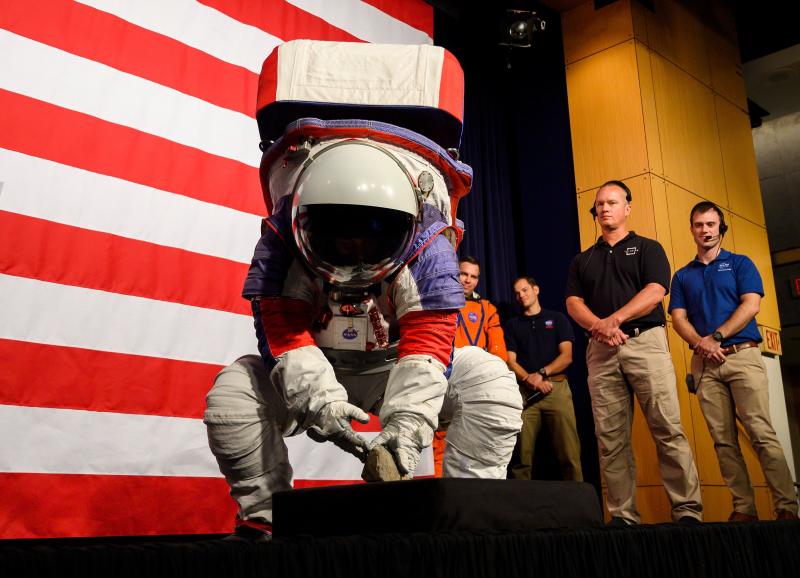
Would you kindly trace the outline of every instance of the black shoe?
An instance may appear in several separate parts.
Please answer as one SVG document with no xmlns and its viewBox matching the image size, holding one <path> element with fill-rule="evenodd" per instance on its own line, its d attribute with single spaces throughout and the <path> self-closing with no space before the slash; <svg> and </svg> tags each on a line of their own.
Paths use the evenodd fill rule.
<svg viewBox="0 0 800 578">
<path fill-rule="evenodd" d="M 620 517 L 612 517 L 610 521 L 605 525 L 608 527 L 624 528 L 635 525 L 633 522 L 630 522 Z"/>
<path fill-rule="evenodd" d="M 677 523 L 685 525 L 690 525 L 694 526 L 702 524 L 702 521 L 692 516 L 688 515 L 685 515 L 677 519 Z"/>
</svg>

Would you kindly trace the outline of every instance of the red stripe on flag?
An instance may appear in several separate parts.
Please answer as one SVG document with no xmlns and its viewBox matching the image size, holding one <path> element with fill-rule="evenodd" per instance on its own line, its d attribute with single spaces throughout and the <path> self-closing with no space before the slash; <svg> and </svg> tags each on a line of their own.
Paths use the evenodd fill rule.
<svg viewBox="0 0 800 578">
<path fill-rule="evenodd" d="M 0 510 L 0 535 L 4 538 L 46 538 L 202 534 L 227 533 L 233 531 L 236 505 L 229 495 L 225 480 L 221 478 L 32 474 L 0 473 L 0 493 L 3 497 L 3 506 Z"/>
<path fill-rule="evenodd" d="M 362 0 L 363 2 L 372 6 L 396 19 L 401 21 L 416 29 L 420 30 L 432 38 L 434 33 L 434 12 L 432 6 L 421 0 Z"/>
<path fill-rule="evenodd" d="M 439 108 L 448 112 L 463 123 L 464 93 L 464 82 L 463 71 L 458 61 L 453 54 L 445 49 L 440 83 L 439 100 Z"/>
<path fill-rule="evenodd" d="M 43 220 L 0 210 L 0 273 L 58 283 L 242 314 L 251 315 L 250 303 L 241 297 L 241 288 L 248 269 L 248 265 L 224 259 Z"/>
<path fill-rule="evenodd" d="M 256 2 L 237 0 L 198 0 L 199 2 L 217 10 L 240 22 L 254 26 L 284 41 L 299 39 L 307 39 L 337 41 L 359 41 L 360 39 L 318 17 L 282 0 L 272 0 L 268 2 Z"/>
<path fill-rule="evenodd" d="M 257 75 L 247 69 L 228 63 L 173 39 L 137 26 L 115 16 L 75 2 L 64 0 L 29 0 L 25 2 L 8 2 L 0 13 L 0 27 L 31 39 L 177 90 L 222 107 L 254 116 L 257 85 Z"/>
<path fill-rule="evenodd" d="M 222 366 L 199 363 L 10 340 L 0 338 L 0 404 L 30 407 L 42 407 L 190 418 L 202 418 L 205 408 L 205 396 Z"/>
<path fill-rule="evenodd" d="M 259 215 L 265 212 L 257 168 L 139 131 L 11 92 L 0 89 L 0 109 L 15 113 L 0 115 L 0 147 L 97 173 L 111 176 L 204 201 Z"/>
</svg>

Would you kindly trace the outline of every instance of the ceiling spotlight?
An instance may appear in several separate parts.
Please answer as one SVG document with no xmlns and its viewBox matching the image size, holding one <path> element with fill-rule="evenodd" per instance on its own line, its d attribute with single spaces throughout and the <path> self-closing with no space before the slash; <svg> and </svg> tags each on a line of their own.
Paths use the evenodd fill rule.
<svg viewBox="0 0 800 578">
<path fill-rule="evenodd" d="M 502 17 L 501 30 L 501 38 L 498 44 L 505 46 L 528 47 L 532 46 L 534 34 L 545 29 L 546 22 L 535 11 L 529 10 L 506 9 Z"/>
</svg>

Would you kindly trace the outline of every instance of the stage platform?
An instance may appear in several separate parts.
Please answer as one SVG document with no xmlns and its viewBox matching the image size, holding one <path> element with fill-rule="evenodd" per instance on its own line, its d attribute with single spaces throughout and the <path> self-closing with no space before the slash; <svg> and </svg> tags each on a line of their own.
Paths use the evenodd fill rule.
<svg viewBox="0 0 800 578">
<path fill-rule="evenodd" d="M 675 578 L 714 577 L 795 577 L 800 575 L 800 521 L 743 523 L 710 523 L 688 527 L 676 524 L 644 525 L 632 528 L 551 529 L 510 532 L 469 531 L 357 535 L 322 538 L 293 537 L 260 544 L 224 541 L 219 536 L 74 540 L 0 541 L 0 576 L 7 578 L 19 576 L 64 578 L 237 577 L 344 577 L 480 577 L 484 578 L 545 577 L 652 577 Z"/>
</svg>

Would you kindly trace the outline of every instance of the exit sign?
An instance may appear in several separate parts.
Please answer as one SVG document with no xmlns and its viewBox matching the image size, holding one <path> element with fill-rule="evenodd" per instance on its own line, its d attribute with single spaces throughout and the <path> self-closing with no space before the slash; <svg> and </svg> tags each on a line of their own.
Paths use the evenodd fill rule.
<svg viewBox="0 0 800 578">
<path fill-rule="evenodd" d="M 800 297 L 800 277 L 790 278 L 790 282 L 791 296 L 796 299 Z"/>
<path fill-rule="evenodd" d="M 764 353 L 776 355 L 782 355 L 782 350 L 781 345 L 780 334 L 777 330 L 762 326 L 759 327 L 763 340 L 761 344 L 761 348 Z"/>
</svg>

